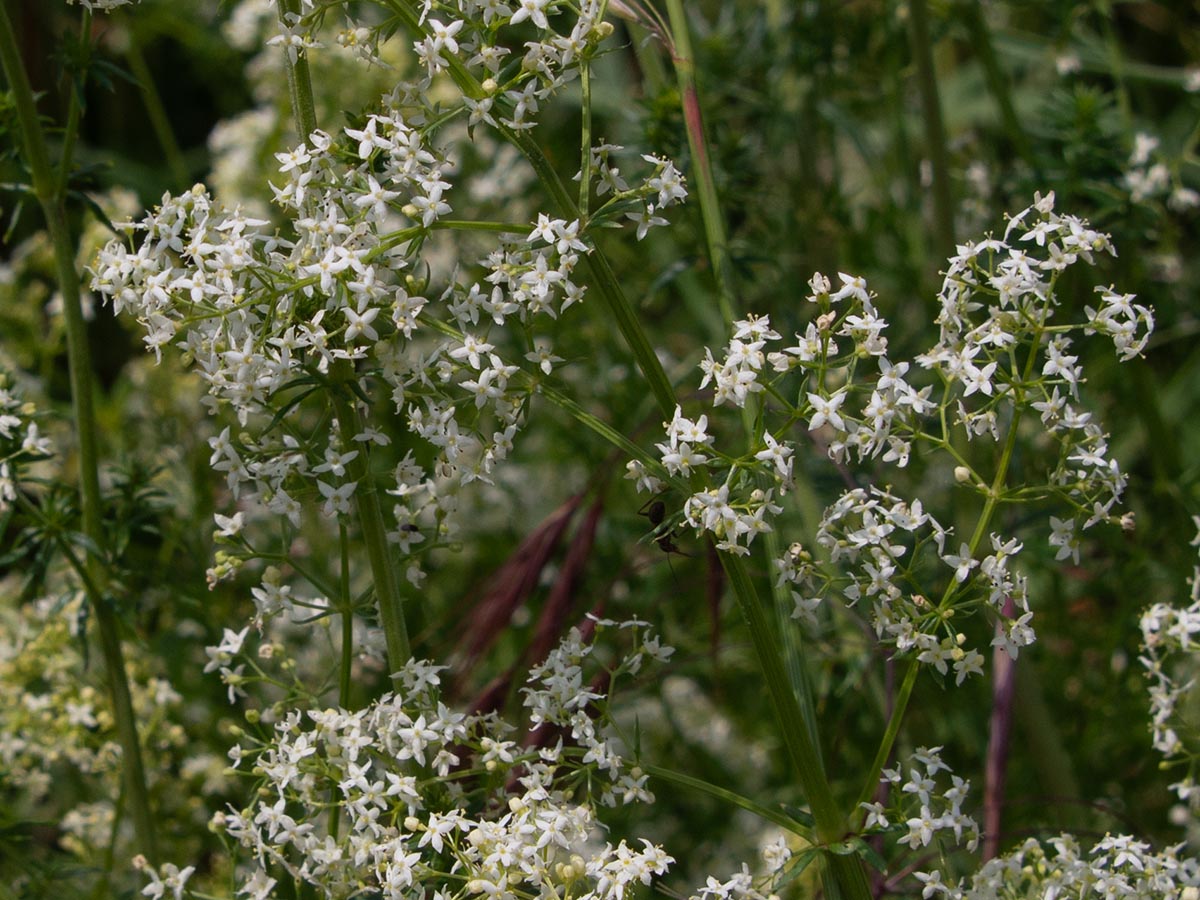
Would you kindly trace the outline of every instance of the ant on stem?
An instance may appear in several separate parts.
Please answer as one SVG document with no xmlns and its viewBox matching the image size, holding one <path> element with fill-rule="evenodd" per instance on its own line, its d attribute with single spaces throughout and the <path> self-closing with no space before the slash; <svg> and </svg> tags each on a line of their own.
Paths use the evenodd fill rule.
<svg viewBox="0 0 1200 900">
<path fill-rule="evenodd" d="M 675 530 L 669 527 L 664 528 L 664 523 L 666 516 L 666 509 L 665 504 L 660 495 L 649 500 L 642 506 L 638 513 L 648 519 L 653 528 L 654 541 L 664 553 L 685 556 L 691 556 L 680 550 L 674 540 L 676 534 Z"/>
</svg>

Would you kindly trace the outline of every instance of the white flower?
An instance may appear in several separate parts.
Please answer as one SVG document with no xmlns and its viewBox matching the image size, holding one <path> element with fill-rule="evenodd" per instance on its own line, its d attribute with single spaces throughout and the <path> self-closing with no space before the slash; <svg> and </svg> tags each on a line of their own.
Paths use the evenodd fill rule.
<svg viewBox="0 0 1200 900">
<path fill-rule="evenodd" d="M 428 19 L 428 26 L 433 35 L 433 44 L 436 51 L 444 50 L 452 54 L 457 54 L 459 47 L 455 37 L 465 24 L 463 20 L 457 20 L 446 26 L 437 19 Z"/>
<path fill-rule="evenodd" d="M 978 561 L 974 559 L 967 544 L 962 542 L 958 555 L 950 554 L 944 554 L 941 559 L 955 570 L 955 581 L 960 583 L 966 580 L 972 569 L 979 565 Z"/>
<path fill-rule="evenodd" d="M 186 883 L 195 870 L 195 866 L 189 866 L 181 870 L 173 863 L 164 863 L 157 874 L 153 868 L 147 866 L 145 870 L 151 878 L 151 882 L 143 888 L 142 893 L 157 900 L 163 897 L 164 893 L 169 890 L 174 900 L 182 900 L 183 891 Z"/>
<path fill-rule="evenodd" d="M 317 485 L 321 495 L 326 499 L 321 511 L 325 516 L 330 517 L 337 515 L 349 515 L 351 511 L 349 503 L 349 499 L 354 493 L 357 483 L 352 481 L 335 488 L 322 481 L 318 481 Z"/>
<path fill-rule="evenodd" d="M 219 529 L 216 533 L 216 537 L 230 538 L 235 536 L 240 533 L 244 525 L 244 520 L 245 516 L 244 512 L 238 511 L 233 517 L 227 517 L 218 513 L 214 515 L 214 520 Z"/>
<path fill-rule="evenodd" d="M 519 0 L 518 9 L 509 20 L 509 24 L 517 24 L 529 18 L 538 28 L 545 29 L 549 28 L 548 20 L 544 11 L 550 0 Z"/>
<path fill-rule="evenodd" d="M 828 398 L 823 398 L 819 395 L 809 392 L 807 397 L 814 410 L 809 423 L 809 431 L 815 430 L 827 423 L 839 431 L 845 430 L 845 423 L 838 411 L 847 396 L 845 389 L 843 388 Z"/>
</svg>

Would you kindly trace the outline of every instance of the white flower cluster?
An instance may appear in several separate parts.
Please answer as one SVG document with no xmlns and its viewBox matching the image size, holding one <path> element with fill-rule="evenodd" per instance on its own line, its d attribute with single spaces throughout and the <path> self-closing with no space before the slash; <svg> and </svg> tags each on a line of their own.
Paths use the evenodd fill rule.
<svg viewBox="0 0 1200 900">
<path fill-rule="evenodd" d="M 1184 212 L 1200 206 L 1200 193 L 1180 182 L 1160 150 L 1161 139 L 1146 132 L 1138 132 L 1134 137 L 1134 145 L 1128 160 L 1128 167 L 1123 176 L 1123 182 L 1134 204 L 1166 198 L 1167 207 L 1176 212 Z"/>
<path fill-rule="evenodd" d="M 909 503 L 887 491 L 854 489 L 845 493 L 823 513 L 816 540 L 825 550 L 838 575 L 827 575 L 798 543 L 776 561 L 779 583 L 790 585 L 795 606 L 793 617 L 816 624 L 815 614 L 826 595 L 835 594 L 851 607 L 865 600 L 871 604 L 870 618 L 878 638 L 902 652 L 916 651 L 918 661 L 931 665 L 944 676 L 952 666 L 957 685 L 973 674 L 982 674 L 983 655 L 965 644 L 966 636 L 952 627 L 947 612 L 966 593 L 983 598 L 997 614 L 1001 632 L 991 643 L 1003 647 L 1015 658 L 1020 648 L 1034 642 L 1024 578 L 1010 570 L 1010 561 L 1021 548 L 1019 542 L 992 535 L 992 553 L 977 562 L 965 545 L 955 554 L 946 548 L 947 529 L 925 511 L 920 500 Z M 911 575 L 928 553 L 954 570 L 952 588 L 939 604 L 911 590 Z M 1004 615 L 1004 608 L 1011 600 L 1022 613 L 1017 620 Z"/>
<path fill-rule="evenodd" d="M 1200 764 L 1200 748 L 1184 738 L 1195 734 L 1196 722 L 1187 720 L 1188 697 L 1194 693 L 1200 671 L 1200 566 L 1196 566 L 1190 581 L 1191 591 L 1189 606 L 1180 608 L 1163 603 L 1154 604 L 1141 616 L 1142 646 L 1141 664 L 1145 667 L 1150 684 L 1149 689 L 1153 746 L 1171 763 L 1187 763 L 1187 774 L 1171 787 L 1194 814 L 1200 812 L 1200 782 L 1197 777 Z M 1200 517 L 1194 517 L 1195 524 L 1200 530 Z M 1192 544 L 1200 546 L 1200 534 Z"/>
<path fill-rule="evenodd" d="M 747 865 L 743 864 L 742 869 L 727 880 L 723 881 L 713 876 L 708 877 L 703 887 L 688 896 L 688 900 L 766 900 L 775 894 L 773 888 L 777 879 L 771 876 L 755 878 L 751 873 Z M 768 865 L 779 859 L 780 866 L 789 858 L 790 852 L 785 846 L 781 848 L 773 848 L 769 851 L 772 855 L 768 860 Z"/>
<path fill-rule="evenodd" d="M 49 457 L 54 452 L 51 440 L 40 432 L 36 419 L 36 409 L 33 404 L 22 400 L 13 390 L 10 377 L 6 373 L 0 372 L 0 513 L 5 512 L 17 498 L 22 468 L 24 464 Z"/>
<path fill-rule="evenodd" d="M 430 895 L 448 900 L 476 894 L 501 900 L 527 894 L 601 900 L 622 900 L 634 884 L 647 884 L 667 870 L 672 858 L 646 840 L 641 846 L 600 844 L 594 797 L 609 804 L 651 801 L 644 772 L 628 765 L 591 711 L 604 703 L 603 692 L 585 680 L 584 665 L 593 649 L 576 629 L 531 675 L 524 692 L 533 732 L 523 746 L 512 739 L 516 729 L 493 714 L 471 715 L 450 711 L 439 699 L 440 667 L 412 660 L 397 676 L 398 689 L 357 712 L 333 709 L 288 712 L 276 725 L 272 736 L 255 746 L 237 746 L 229 753 L 236 767 L 253 760 L 253 774 L 262 780 L 255 803 L 244 810 L 218 814 L 214 821 L 252 855 L 253 863 L 243 874 L 238 894 L 254 898 L 269 897 L 279 876 L 313 886 L 325 897 L 348 897 L 368 889 L 390 898 Z M 641 632 L 645 623 L 627 621 L 618 627 L 632 629 L 635 645 L 611 675 L 636 672 L 646 658 L 664 659 L 671 651 Z M 240 649 L 244 634 L 227 633 L 221 647 L 209 648 L 213 666 L 227 666 Z M 596 629 L 618 624 L 597 620 Z"/>
<path fill-rule="evenodd" d="M 384 488 L 397 498 L 390 538 L 409 558 L 407 577 L 418 584 L 423 572 L 413 557 L 453 538 L 457 487 L 475 480 L 490 481 L 494 467 L 508 456 L 538 380 L 562 361 L 538 326 L 582 299 L 585 289 L 572 278 L 581 256 L 588 253 L 583 223 L 540 214 L 528 233 L 487 228 L 498 236 L 475 279 L 455 277 L 433 300 L 420 270 L 425 242 L 451 212 L 449 174 L 457 164 L 432 143 L 447 118 L 424 82 L 397 86 L 376 111 L 335 136 L 314 130 L 307 142 L 278 155 L 281 180 L 273 197 L 288 221 L 283 234 L 238 208 L 226 209 L 199 186 L 163 204 L 130 230 L 140 239 L 132 247 L 116 240 L 103 249 L 94 266 L 93 287 L 121 311 L 137 316 L 152 351 L 177 342 L 209 385 L 208 407 L 231 406 L 244 430 L 212 438 L 212 462 L 249 518 L 285 517 L 298 527 L 304 502 L 315 498 L 328 519 L 350 514 L 367 451 L 391 439 L 378 429 L 316 414 L 311 396 L 333 390 L 353 404 L 371 394 L 371 380 L 381 380 L 410 431 L 433 448 L 432 459 L 419 464 L 410 450 Z M 586 2 L 570 39 L 547 30 L 537 64 L 521 68 L 493 98 L 463 97 L 461 109 L 504 130 L 531 127 L 538 103 L 564 82 L 581 43 L 603 37 L 598 4 Z M 441 20 L 432 6 L 425 7 L 430 37 L 418 44 L 431 76 L 453 55 L 462 66 L 500 75 L 499 27 L 528 20 L 543 30 L 559 5 L 510 10 L 464 2 L 457 18 Z M 632 207 L 654 210 L 679 202 L 687 193 L 672 163 L 648 157 L 654 168 L 644 183 L 630 189 L 608 157 L 618 149 L 606 144 L 596 158 L 596 193 L 614 195 L 589 221 L 610 220 Z M 303 18 L 286 26 L 288 48 L 308 52 L 316 45 Z M 235 571 L 241 557 L 232 551 L 209 574 L 217 581 Z M 497 124 L 488 113 L 492 99 L 508 114 Z M 241 541 L 218 519 L 228 544 Z"/>
<path fill-rule="evenodd" d="M 866 811 L 865 832 L 882 832 L 907 829 L 898 842 L 914 850 L 929 846 L 940 835 L 952 836 L 953 845 L 975 850 L 980 836 L 977 822 L 961 810 L 971 787 L 969 782 L 955 775 L 941 757 L 941 747 L 917 749 L 909 759 L 906 778 L 900 767 L 883 770 L 881 783 L 900 789 L 893 795 L 890 809 L 880 802 L 863 803 L 862 808 Z M 943 888 L 940 871 L 929 873 L 916 872 L 914 876 L 925 884 L 924 895 L 927 899 Z M 944 772 L 952 779 L 949 787 L 939 788 L 937 781 L 940 772 Z"/>
<path fill-rule="evenodd" d="M 1122 898 L 1126 900 L 1198 900 L 1200 896 L 1200 864 L 1194 859 L 1181 858 L 1179 845 L 1154 853 L 1149 844 L 1125 835 L 1108 835 L 1086 851 L 1073 836 L 1065 834 L 1044 843 L 1031 838 L 1015 851 L 988 861 L 972 876 L 955 885 L 941 882 L 940 873 L 921 876 L 926 885 L 921 895 L 926 900 L 941 897 L 951 900 L 1024 900 L 1029 897 L 1054 898 Z"/>
<path fill-rule="evenodd" d="M 113 242 L 97 262 L 95 285 L 120 310 L 132 311 L 147 329 L 147 344 L 157 351 L 184 330 L 182 345 L 197 364 L 216 403 L 229 403 L 244 425 L 253 413 L 265 417 L 328 380 L 333 366 L 363 361 L 390 386 L 396 409 L 407 412 L 410 429 L 438 449 L 434 463 L 423 471 L 408 457 L 398 467 L 391 492 L 401 498 L 393 540 L 408 546 L 422 540 L 425 526 L 437 531 L 453 501 L 435 479 L 484 480 L 509 450 L 529 388 L 509 383 L 519 368 L 503 361 L 487 330 L 514 315 L 526 323 L 540 313 L 554 314 L 583 295 L 569 277 L 583 245 L 576 236 L 577 225 L 542 217 L 527 241 L 507 240 L 488 260 L 487 288 L 453 286 L 439 304 L 462 330 L 461 336 L 432 338 L 414 334 L 427 303 L 399 273 L 409 265 L 420 235 L 448 210 L 438 160 L 396 110 L 369 118 L 362 129 L 346 129 L 357 164 L 344 162 L 349 149 L 320 134 L 282 161 L 288 180 L 276 197 L 292 214 L 297 239 L 289 242 L 259 230 L 264 223 L 221 208 L 200 188 L 170 199 L 138 226 L 145 238 L 135 251 Z M 300 521 L 300 497 L 318 495 L 326 516 L 347 515 L 356 486 L 345 468 L 370 444 L 388 439 L 369 427 L 355 434 L 340 434 L 335 424 L 301 442 L 291 429 L 233 436 L 228 428 L 212 442 L 212 466 L 227 475 L 230 490 L 250 508 Z M 527 354 L 545 372 L 557 359 L 543 338 Z M 471 399 L 467 415 L 455 416 L 464 394 Z M 421 224 L 394 230 L 408 215 Z"/>
<path fill-rule="evenodd" d="M 817 312 L 793 345 L 774 351 L 769 345 L 781 339 L 766 316 L 739 321 L 722 360 L 705 351 L 702 386 L 713 385 L 713 406 L 745 407 L 751 397 L 761 397 L 765 423 L 756 447 L 734 459 L 718 451 L 706 415 L 692 421 L 678 408 L 657 448 L 666 474 L 679 478 L 723 479 L 723 485 L 695 490 L 683 505 L 686 522 L 715 536 L 721 549 L 744 555 L 757 533 L 769 531 L 781 507 L 773 501 L 792 486 L 796 448 L 786 435 L 799 422 L 838 465 L 875 460 L 904 468 L 917 448 L 950 455 L 957 484 L 989 497 L 994 477 L 973 471 L 953 448 L 951 428 L 963 428 L 968 439 L 1013 436 L 1021 413 L 1038 414 L 1058 456 L 1046 473 L 1020 473 L 1044 482 L 1023 487 L 1064 502 L 1075 515 L 1050 518 L 1049 542 L 1059 559 L 1079 560 L 1079 532 L 1112 516 L 1127 480 L 1109 453 L 1107 436 L 1091 414 L 1078 408 L 1082 370 L 1072 348 L 1071 331 L 1111 337 L 1120 360 L 1132 359 L 1143 351 L 1154 320 L 1150 309 L 1108 287 L 1097 290 L 1101 303 L 1076 325 L 1051 322 L 1059 306 L 1054 287 L 1065 268 L 1113 250 L 1107 238 L 1076 217 L 1056 214 L 1052 193 L 1011 218 L 1003 238 L 964 245 L 950 262 L 940 294 L 938 343 L 909 362 L 889 360 L 886 325 L 863 278 L 839 272 L 837 285 L 819 273 L 810 280 L 807 301 Z M 992 534 L 990 554 L 975 543 L 947 546 L 948 531 L 924 511 L 919 500 L 910 504 L 885 491 L 852 488 L 826 510 L 817 535 L 831 562 L 850 570 L 831 577 L 797 545 L 778 561 L 781 582 L 794 585 L 795 617 L 812 620 L 825 592 L 836 590 L 849 605 L 868 598 L 877 635 L 947 675 L 953 665 L 956 682 L 982 670 L 983 658 L 949 622 L 955 606 L 989 608 L 997 614 L 1001 632 L 993 642 L 1013 656 L 1034 640 L 1024 578 L 1010 566 L 1021 542 Z M 940 599 L 933 602 L 912 590 L 920 554 L 928 548 L 955 573 Z M 665 485 L 644 464 L 632 463 L 628 471 L 640 490 L 661 491 Z M 920 373 L 941 383 L 936 403 L 933 384 L 912 383 Z M 798 387 L 784 380 L 800 375 Z M 782 426 L 769 422 L 777 411 Z"/>
<path fill-rule="evenodd" d="M 961 247 L 952 260 L 940 294 L 939 343 L 916 359 L 923 367 L 935 369 L 946 383 L 963 385 L 963 398 L 976 394 L 984 400 L 975 410 L 960 402 L 959 417 L 971 436 L 1000 437 L 1000 422 L 1026 406 L 1038 412 L 1047 431 L 1059 443 L 1059 460 L 1048 481 L 1075 505 L 1091 512 L 1083 528 L 1106 519 L 1124 490 L 1126 479 L 1108 453 L 1107 437 L 1090 413 L 1076 408 L 1083 374 L 1067 327 L 1050 322 L 1059 305 L 1054 286 L 1064 270 L 1078 262 L 1093 263 L 1095 253 L 1115 253 L 1107 236 L 1093 230 L 1080 218 L 1055 213 L 1053 192 L 1010 219 L 1003 240 L 990 239 Z M 1111 337 L 1122 361 L 1141 354 L 1154 323 L 1151 310 L 1108 288 L 1100 288 L 1100 307 L 1086 310 L 1085 334 L 1098 333 Z"/>
<path fill-rule="evenodd" d="M 613 199 L 619 201 L 628 198 L 635 204 L 635 211 L 625 212 L 625 217 L 637 223 L 636 237 L 639 241 L 644 239 L 650 228 L 668 224 L 666 220 L 655 213 L 682 202 L 688 196 L 683 177 L 671 161 L 650 155 L 642 155 L 642 160 L 655 168 L 640 189 L 632 189 L 613 162 L 613 156 L 625 149 L 619 145 L 605 143 L 591 147 L 590 158 L 595 179 L 595 192 L 599 198 L 611 194 Z M 581 171 L 574 177 L 578 181 L 582 176 Z"/>
<path fill-rule="evenodd" d="M 752 874 L 748 865 L 743 863 L 740 870 L 724 881 L 712 876 L 707 876 L 705 885 L 689 895 L 687 900 L 771 900 L 778 897 L 786 884 L 795 877 L 793 853 L 786 834 L 774 828 L 768 838 L 760 841 L 759 851 L 763 866 L 759 875 Z M 804 853 L 809 857 L 817 851 L 811 847 Z"/>
</svg>

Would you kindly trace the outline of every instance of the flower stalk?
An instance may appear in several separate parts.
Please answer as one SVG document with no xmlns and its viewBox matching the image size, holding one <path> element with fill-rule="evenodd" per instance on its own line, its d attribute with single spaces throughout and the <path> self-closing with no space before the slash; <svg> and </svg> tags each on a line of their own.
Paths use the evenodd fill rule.
<svg viewBox="0 0 1200 900">
<path fill-rule="evenodd" d="M 387 530 L 378 494 L 372 482 L 368 448 L 364 443 L 347 467 L 348 475 L 360 486 L 355 492 L 355 507 L 372 574 L 380 622 L 384 632 L 390 672 L 397 672 L 413 656 L 403 609 L 404 598 L 392 551 L 388 544 Z M 286 54 L 289 86 L 291 91 L 296 126 L 302 141 L 316 129 L 315 106 L 308 64 L 303 52 L 292 52 Z M 356 378 L 353 366 L 344 360 L 335 367 L 331 400 L 343 434 L 349 442 L 362 431 L 361 418 L 348 385 Z M 279 19 L 287 26 L 293 15 L 299 15 L 298 0 L 278 0 Z M 348 611 L 343 618 L 349 622 Z"/>
<path fill-rule="evenodd" d="M 347 464 L 347 475 L 359 485 L 354 494 L 356 511 L 372 574 L 380 621 L 385 637 L 390 672 L 397 672 L 412 656 L 408 632 L 403 610 L 404 600 L 392 550 L 388 543 L 386 526 L 378 493 L 371 479 L 367 447 L 360 444 L 358 456 Z M 361 419 L 352 396 L 343 381 L 331 393 L 333 407 L 343 434 L 348 442 L 362 431 Z M 354 377 L 352 365 L 342 362 L 342 372 L 334 372 L 348 381 Z"/>
</svg>

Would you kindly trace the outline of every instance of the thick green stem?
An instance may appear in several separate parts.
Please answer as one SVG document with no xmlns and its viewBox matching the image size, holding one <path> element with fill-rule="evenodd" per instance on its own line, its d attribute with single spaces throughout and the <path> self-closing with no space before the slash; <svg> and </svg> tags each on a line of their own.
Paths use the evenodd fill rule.
<svg viewBox="0 0 1200 900">
<path fill-rule="evenodd" d="M 955 250 L 953 205 L 949 174 L 949 165 L 945 131 L 939 97 L 930 33 L 927 0 L 913 0 L 910 4 L 910 29 L 914 60 L 916 67 L 926 138 L 927 150 L 932 171 L 932 187 L 935 217 L 934 234 L 937 245 L 934 257 L 944 258 Z"/>
<path fill-rule="evenodd" d="M 339 676 L 339 704 L 344 709 L 350 709 L 351 673 L 354 649 L 353 632 L 353 600 L 350 589 L 350 553 L 348 531 L 344 522 L 339 522 L 339 542 L 341 554 L 339 584 L 339 607 L 341 619 L 341 646 Z"/>
<path fill-rule="evenodd" d="M 347 474 L 358 486 L 354 494 L 357 515 L 372 574 L 378 611 L 385 638 L 390 673 L 398 672 L 411 658 L 409 638 L 403 611 L 404 600 L 392 550 L 387 540 L 387 531 L 377 488 L 371 475 L 367 442 L 355 443 L 353 438 L 362 431 L 362 423 L 352 395 L 346 385 L 356 377 L 351 364 L 344 361 L 337 363 L 334 380 L 339 382 L 330 393 L 346 450 L 357 449 L 359 454 L 346 466 Z"/>
<path fill-rule="evenodd" d="M 732 554 L 722 553 L 720 558 L 746 622 L 782 732 L 786 748 L 814 818 L 816 838 L 824 845 L 840 842 L 847 834 L 847 821 L 840 811 L 825 775 L 817 748 L 814 743 L 784 667 L 774 632 L 742 561 Z M 845 898 L 869 898 L 870 892 L 862 862 L 858 858 L 833 855 L 828 859 L 832 875 Z"/>
<path fill-rule="evenodd" d="M 54 253 L 57 280 L 63 303 L 72 400 L 78 445 L 80 492 L 84 534 L 99 548 L 106 543 L 102 522 L 97 431 L 93 402 L 93 376 L 79 289 L 80 277 L 74 263 L 75 251 L 66 217 L 61 184 L 51 166 L 36 107 L 5 4 L 0 4 L 0 59 L 15 103 L 21 136 L 35 192 L 43 210 Z M 108 581 L 102 561 L 94 552 L 88 556 L 87 566 L 94 588 L 88 593 L 94 612 L 106 667 L 107 679 L 122 756 L 123 773 L 139 849 L 154 863 L 158 858 L 155 824 L 151 811 L 139 737 L 123 655 L 116 613 L 102 586 Z"/>
<path fill-rule="evenodd" d="M 580 59 L 581 109 L 581 160 L 579 200 L 578 204 L 581 220 L 586 222 L 589 213 L 592 173 L 592 144 L 591 77 L 590 60 L 586 57 Z"/>
<path fill-rule="evenodd" d="M 288 81 L 294 117 L 300 141 L 306 142 L 309 136 L 317 127 L 311 78 L 305 50 L 288 46 L 286 52 Z M 294 27 L 295 22 L 289 22 L 289 17 L 300 15 L 300 0 L 278 0 L 277 7 L 280 21 L 287 27 Z"/>
</svg>

